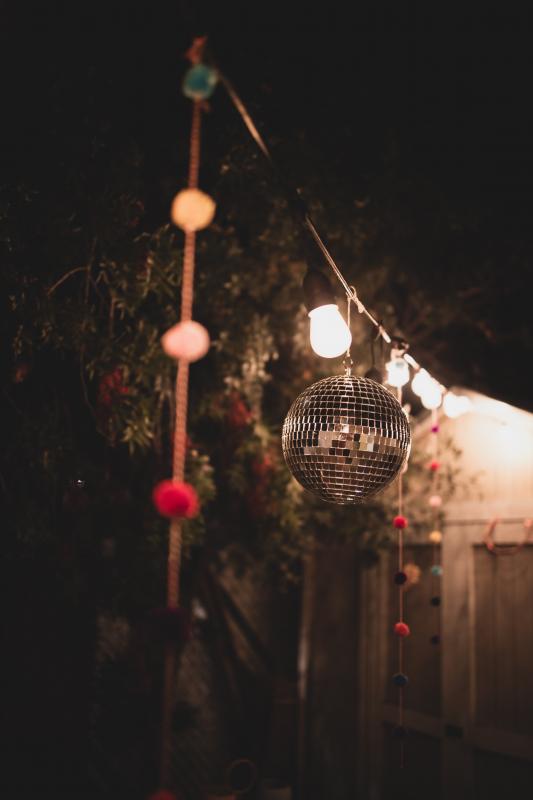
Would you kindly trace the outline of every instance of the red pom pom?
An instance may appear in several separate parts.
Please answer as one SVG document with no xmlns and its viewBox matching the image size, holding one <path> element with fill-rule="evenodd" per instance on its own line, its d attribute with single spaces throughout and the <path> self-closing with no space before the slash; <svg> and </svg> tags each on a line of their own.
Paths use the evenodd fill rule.
<svg viewBox="0 0 533 800">
<path fill-rule="evenodd" d="M 403 638 L 410 635 L 410 628 L 406 623 L 402 622 L 397 622 L 394 627 L 394 633 L 398 636 Z"/>
<path fill-rule="evenodd" d="M 434 472 L 438 471 L 440 467 L 440 462 L 436 460 L 432 460 L 429 465 L 429 469 Z"/>
<path fill-rule="evenodd" d="M 153 502 L 158 512 L 163 516 L 171 518 L 190 518 L 196 516 L 199 510 L 199 501 L 194 487 L 187 483 L 170 480 L 164 480 L 155 486 L 152 495 Z"/>
<path fill-rule="evenodd" d="M 104 406 L 109 406 L 121 395 L 125 395 L 129 394 L 129 389 L 123 383 L 123 372 L 121 368 L 117 368 L 112 372 L 107 374 L 102 377 L 99 384 L 98 397 L 99 403 Z"/>
<path fill-rule="evenodd" d="M 399 515 L 394 518 L 393 523 L 394 527 L 397 529 L 405 529 L 408 525 L 408 521 L 406 517 Z"/>
<path fill-rule="evenodd" d="M 230 400 L 230 406 L 227 418 L 230 427 L 237 430 L 246 427 L 251 421 L 253 416 L 251 411 L 247 406 L 238 393 L 233 393 Z"/>
</svg>

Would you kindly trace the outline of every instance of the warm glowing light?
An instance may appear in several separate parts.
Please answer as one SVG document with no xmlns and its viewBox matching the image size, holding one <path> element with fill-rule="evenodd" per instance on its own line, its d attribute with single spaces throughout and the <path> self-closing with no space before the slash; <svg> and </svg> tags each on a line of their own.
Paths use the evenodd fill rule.
<svg viewBox="0 0 533 800">
<path fill-rule="evenodd" d="M 443 402 L 443 409 L 446 415 L 450 418 L 456 418 L 469 411 L 470 411 L 472 403 L 468 397 L 464 395 L 458 395 L 449 390 L 444 397 Z"/>
<path fill-rule="evenodd" d="M 391 386 L 398 388 L 404 386 L 409 380 L 409 368 L 405 360 L 401 356 L 397 356 L 393 353 L 391 360 L 386 364 L 387 376 L 386 382 Z"/>
<path fill-rule="evenodd" d="M 441 405 L 442 399 L 442 390 L 440 384 L 434 379 L 430 378 L 430 382 L 425 386 L 421 398 L 422 405 L 427 409 L 432 410 L 436 409 Z"/>
<path fill-rule="evenodd" d="M 318 307 L 309 312 L 310 321 L 310 339 L 311 347 L 317 355 L 326 358 L 335 358 L 346 352 L 351 344 L 352 338 L 350 330 L 335 304 L 327 304 Z"/>
<path fill-rule="evenodd" d="M 426 388 L 431 385 L 432 379 L 430 375 L 425 369 L 421 368 L 417 372 L 413 378 L 411 386 L 413 392 L 420 397 L 422 396 Z"/>
</svg>

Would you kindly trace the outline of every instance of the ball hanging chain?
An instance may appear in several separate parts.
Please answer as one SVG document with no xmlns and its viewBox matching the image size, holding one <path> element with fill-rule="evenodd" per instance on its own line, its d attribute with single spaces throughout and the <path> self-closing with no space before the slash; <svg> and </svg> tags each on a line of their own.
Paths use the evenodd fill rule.
<svg viewBox="0 0 533 800">
<path fill-rule="evenodd" d="M 347 348 L 345 356 L 343 360 L 343 367 L 345 371 L 345 375 L 350 376 L 352 375 L 353 364 L 353 360 L 351 356 L 351 341 Z M 346 320 L 348 328 L 351 333 L 351 305 L 350 298 L 351 297 L 347 296 L 347 303 Z"/>
</svg>

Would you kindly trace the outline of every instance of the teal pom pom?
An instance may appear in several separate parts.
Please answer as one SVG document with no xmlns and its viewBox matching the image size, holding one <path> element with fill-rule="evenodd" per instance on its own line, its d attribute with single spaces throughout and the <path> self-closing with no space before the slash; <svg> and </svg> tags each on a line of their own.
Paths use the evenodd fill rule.
<svg viewBox="0 0 533 800">
<path fill-rule="evenodd" d="M 442 576 L 443 570 L 441 565 L 433 565 L 431 568 L 431 574 L 438 577 Z"/>
<path fill-rule="evenodd" d="M 408 683 L 408 678 L 406 674 L 399 673 L 394 674 L 392 679 L 395 686 L 402 688 L 406 687 Z"/>
<path fill-rule="evenodd" d="M 209 98 L 213 92 L 217 82 L 218 76 L 215 70 L 203 64 L 197 64 L 189 69 L 185 75 L 182 86 L 183 92 L 188 98 L 195 100 L 203 100 Z"/>
</svg>

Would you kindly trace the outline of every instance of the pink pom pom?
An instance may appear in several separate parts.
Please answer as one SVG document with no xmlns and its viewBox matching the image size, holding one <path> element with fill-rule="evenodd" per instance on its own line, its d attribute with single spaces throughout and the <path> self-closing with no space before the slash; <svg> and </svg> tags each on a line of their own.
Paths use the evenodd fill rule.
<svg viewBox="0 0 533 800">
<path fill-rule="evenodd" d="M 408 521 L 406 517 L 399 515 L 395 517 L 394 516 L 393 524 L 396 529 L 405 529 L 408 525 Z"/>
<path fill-rule="evenodd" d="M 429 465 L 429 469 L 434 472 L 438 471 L 439 470 L 441 465 L 439 461 L 437 460 L 432 460 Z"/>
<path fill-rule="evenodd" d="M 439 508 L 442 504 L 442 498 L 438 495 L 431 495 L 428 502 L 429 502 L 430 507 L 435 508 Z"/>
<path fill-rule="evenodd" d="M 397 622 L 394 627 L 394 632 L 398 637 L 404 638 L 410 635 L 410 628 L 406 623 L 402 622 Z"/>
<path fill-rule="evenodd" d="M 199 323 L 192 320 L 179 322 L 167 331 L 161 338 L 161 342 L 164 352 L 169 356 L 176 359 L 183 359 L 188 362 L 194 362 L 205 356 L 209 349 L 210 343 L 209 335 L 205 327 Z"/>
<path fill-rule="evenodd" d="M 170 480 L 164 480 L 155 486 L 152 495 L 153 502 L 158 512 L 163 516 L 171 518 L 190 518 L 196 516 L 199 510 L 199 501 L 194 487 L 187 483 Z"/>
</svg>

